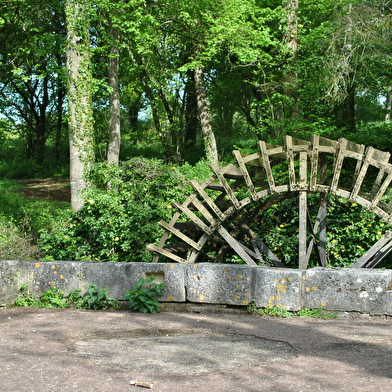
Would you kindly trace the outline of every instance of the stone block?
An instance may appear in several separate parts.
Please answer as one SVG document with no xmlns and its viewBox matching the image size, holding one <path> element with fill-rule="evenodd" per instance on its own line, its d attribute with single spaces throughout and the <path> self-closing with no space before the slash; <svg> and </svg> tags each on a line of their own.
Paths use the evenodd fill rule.
<svg viewBox="0 0 392 392">
<path fill-rule="evenodd" d="M 127 263 L 126 275 L 127 287 L 127 291 L 135 287 L 139 279 L 143 278 L 145 279 L 153 275 L 155 279 L 154 282 L 158 284 L 163 283 L 166 288 L 163 294 L 159 299 L 160 301 L 169 302 L 186 302 L 185 280 L 186 270 L 186 265 L 174 263 L 139 263 L 135 262 L 133 263 Z"/>
<path fill-rule="evenodd" d="M 8 260 L 4 260 L 0 262 L 0 306 L 5 306 L 15 301 L 19 294 L 19 284 L 18 284 L 20 277 L 19 278 L 21 267 L 22 262 L 18 261 Z"/>
<path fill-rule="evenodd" d="M 127 290 L 133 289 L 140 278 L 147 278 L 153 274 L 157 278 L 156 282 L 165 284 L 166 288 L 160 301 L 176 301 L 181 302 L 185 301 L 185 273 L 183 265 L 175 264 L 131 263 L 117 263 L 64 261 L 46 262 L 38 261 L 6 262 L 2 261 L 0 269 L 1 273 L 0 302 L 11 303 L 17 298 L 20 286 L 27 284 L 31 294 L 38 297 L 51 287 L 57 287 L 66 292 L 75 289 L 85 290 L 90 283 L 96 284 L 101 289 L 108 288 L 108 296 L 122 299 Z"/>
<path fill-rule="evenodd" d="M 187 300 L 191 302 L 236 305 L 248 305 L 251 301 L 253 297 L 253 290 L 254 272 L 257 267 L 244 265 L 201 263 L 203 264 L 193 264 L 187 265 L 186 285 L 187 291 Z"/>
<path fill-rule="evenodd" d="M 255 286 L 253 299 L 257 307 L 270 308 L 274 307 L 294 311 L 301 309 L 301 288 L 303 280 L 304 271 L 302 270 L 287 269 L 283 268 L 257 268 L 255 278 Z"/>
<path fill-rule="evenodd" d="M 361 269 L 339 268 L 325 268 L 319 267 L 307 270 L 304 276 L 303 299 L 303 307 L 315 309 L 321 307 L 327 310 L 342 311 L 353 311 L 382 314 L 390 312 L 391 310 L 392 270 Z"/>
</svg>

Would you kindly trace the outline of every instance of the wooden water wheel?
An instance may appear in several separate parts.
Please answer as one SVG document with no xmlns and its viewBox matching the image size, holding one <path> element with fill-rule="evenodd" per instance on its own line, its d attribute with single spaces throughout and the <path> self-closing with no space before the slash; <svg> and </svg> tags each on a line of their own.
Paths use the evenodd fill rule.
<svg viewBox="0 0 392 392">
<path fill-rule="evenodd" d="M 256 230 L 258 216 L 268 213 L 269 208 L 288 198 L 298 198 L 298 230 L 297 239 L 298 267 L 304 269 L 308 268 L 311 253 L 316 254 L 318 265 L 327 266 L 327 200 L 330 194 L 364 206 L 391 226 L 392 222 L 392 199 L 389 195 L 392 177 L 392 166 L 389 162 L 390 153 L 350 142 L 344 138 L 336 141 L 314 135 L 309 142 L 286 136 L 284 147 L 258 141 L 258 152 L 249 154 L 233 151 L 236 162 L 225 167 L 210 165 L 213 175 L 205 182 L 191 181 L 194 192 L 182 203 L 172 202 L 175 212 L 170 222 L 158 222 L 164 231 L 158 245 L 149 244 L 146 248 L 155 253 L 154 262 L 159 262 L 160 256 L 179 263 L 194 263 L 198 261 L 225 262 L 227 252 L 233 252 L 248 265 L 260 264 L 279 267 L 285 266 L 276 254 L 276 247 L 267 246 L 260 231 Z M 392 231 L 388 230 L 376 243 L 350 266 L 356 268 L 374 268 L 392 249 Z M 307 202 L 311 194 L 319 195 L 318 211 L 312 223 Z"/>
</svg>

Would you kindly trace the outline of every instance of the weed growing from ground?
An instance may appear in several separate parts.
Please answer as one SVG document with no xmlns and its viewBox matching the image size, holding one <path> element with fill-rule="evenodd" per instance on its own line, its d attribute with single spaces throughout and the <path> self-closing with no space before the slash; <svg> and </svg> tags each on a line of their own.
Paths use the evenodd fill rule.
<svg viewBox="0 0 392 392">
<path fill-rule="evenodd" d="M 136 312 L 147 313 L 156 313 L 160 311 L 158 297 L 161 296 L 165 288 L 164 284 L 157 284 L 153 282 L 155 278 L 152 274 L 149 279 L 140 279 L 137 283 L 136 287 L 132 290 L 128 290 L 124 298 L 129 301 L 130 308 Z"/>
<path fill-rule="evenodd" d="M 257 314 L 261 316 L 268 316 L 285 318 L 296 317 L 308 317 L 326 319 L 332 319 L 337 317 L 337 313 L 324 310 L 323 308 L 313 309 L 306 308 L 300 310 L 296 312 L 289 311 L 285 309 L 281 308 L 274 307 L 266 308 L 257 308 L 254 302 L 251 302 L 246 309 L 248 313 L 252 313 Z"/>
<path fill-rule="evenodd" d="M 34 297 L 29 291 L 27 284 L 23 284 L 20 288 L 20 297 L 14 302 L 14 306 L 45 308 L 66 308 L 70 307 L 78 309 L 104 310 L 111 309 L 117 309 L 120 307 L 118 299 L 108 297 L 108 289 L 99 289 L 97 285 L 93 284 L 88 284 L 86 293 L 83 293 L 81 289 L 73 289 L 67 294 L 57 287 L 53 287 L 42 293 L 39 298 Z"/>
<path fill-rule="evenodd" d="M 105 310 L 111 308 L 119 308 L 119 304 L 117 299 L 108 297 L 108 289 L 99 289 L 97 285 L 90 283 L 87 288 L 87 292 L 83 297 L 83 309 L 100 310 Z"/>
</svg>

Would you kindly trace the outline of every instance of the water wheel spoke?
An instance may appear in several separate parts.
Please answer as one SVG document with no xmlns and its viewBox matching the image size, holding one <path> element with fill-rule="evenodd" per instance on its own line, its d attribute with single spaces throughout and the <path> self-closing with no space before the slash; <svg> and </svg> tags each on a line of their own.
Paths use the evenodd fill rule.
<svg viewBox="0 0 392 392">
<path fill-rule="evenodd" d="M 226 229 L 221 226 L 221 227 L 218 228 L 218 232 L 237 254 L 244 260 L 246 264 L 251 265 L 256 265 L 255 261 L 251 258 L 247 252 L 243 249 L 243 245 L 241 244 L 233 237 L 230 234 Z"/>
<path fill-rule="evenodd" d="M 390 230 L 373 245 L 363 256 L 358 259 L 356 263 L 352 265 L 352 268 L 372 268 L 376 265 L 392 251 L 392 231 Z"/>
<path fill-rule="evenodd" d="M 314 246 L 316 246 L 317 250 L 316 254 L 318 259 L 319 265 L 326 266 L 326 248 L 327 234 L 326 230 L 327 228 L 326 223 L 327 201 L 326 196 L 323 192 L 320 196 L 320 204 L 317 216 L 314 225 L 312 224 L 310 215 L 308 210 L 307 217 L 310 231 L 311 239 L 308 245 L 306 256 L 306 263 L 309 263 L 310 257 Z M 319 241 L 316 240 L 317 232 L 319 232 Z"/>
</svg>

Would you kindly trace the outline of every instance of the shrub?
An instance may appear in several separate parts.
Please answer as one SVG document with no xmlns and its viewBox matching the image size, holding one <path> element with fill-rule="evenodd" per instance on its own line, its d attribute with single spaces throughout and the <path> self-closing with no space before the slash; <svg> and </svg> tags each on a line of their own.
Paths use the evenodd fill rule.
<svg viewBox="0 0 392 392">
<path fill-rule="evenodd" d="M 157 284 L 153 282 L 155 278 L 152 274 L 149 279 L 140 279 L 137 283 L 136 287 L 132 290 L 128 290 L 124 298 L 124 299 L 129 301 L 129 305 L 131 309 L 137 312 L 146 313 L 155 313 L 159 312 L 159 303 L 158 299 L 162 294 L 165 288 L 163 284 Z"/>
<path fill-rule="evenodd" d="M 29 235 L 24 233 L 11 221 L 9 221 L 5 216 L 0 215 L 0 260 L 29 260 L 38 259 L 42 256 L 38 246 L 33 242 L 33 238 Z"/>
<path fill-rule="evenodd" d="M 119 303 L 117 299 L 108 297 L 108 289 L 100 289 L 97 285 L 90 283 L 87 287 L 87 291 L 83 294 L 82 290 L 78 289 L 71 290 L 68 294 L 56 287 L 50 287 L 47 291 L 43 292 L 39 298 L 34 297 L 29 291 L 27 284 L 23 284 L 20 288 L 20 297 L 14 302 L 14 306 L 29 307 L 52 308 L 63 308 L 72 307 L 77 309 L 98 310 L 105 310 L 110 308 L 119 309 Z"/>
<path fill-rule="evenodd" d="M 109 261 L 113 262 L 122 261 L 128 262 L 133 261 L 147 262 L 152 260 L 152 254 L 145 249 L 146 244 L 155 241 L 160 237 L 162 231 L 156 223 L 160 220 L 170 220 L 172 214 L 171 201 L 182 200 L 190 191 L 190 187 L 184 176 L 174 167 L 165 164 L 159 160 L 149 160 L 141 158 L 133 158 L 117 167 L 105 164 L 94 165 L 88 176 L 90 185 L 83 195 L 85 203 L 81 210 L 75 213 L 63 214 L 63 219 L 50 230 L 42 230 L 39 241 L 41 248 L 46 253 L 46 259 Z"/>
</svg>

